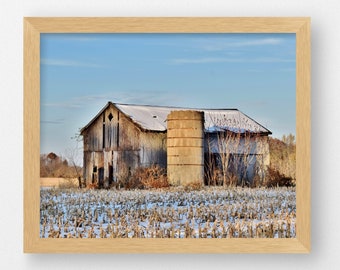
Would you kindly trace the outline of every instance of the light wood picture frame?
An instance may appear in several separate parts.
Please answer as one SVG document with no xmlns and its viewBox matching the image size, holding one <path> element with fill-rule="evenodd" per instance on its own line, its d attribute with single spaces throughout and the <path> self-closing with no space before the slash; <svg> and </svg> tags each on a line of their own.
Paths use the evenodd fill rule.
<svg viewBox="0 0 340 270">
<path fill-rule="evenodd" d="M 24 165 L 24 202 L 24 228 L 23 251 L 27 253 L 309 253 L 311 248 L 310 230 L 311 180 L 310 162 L 311 158 L 310 146 L 311 142 L 310 129 L 311 122 L 310 117 L 311 68 L 310 27 L 310 18 L 276 17 L 239 18 L 203 17 L 176 17 L 95 18 L 76 18 L 28 17 L 24 20 Z M 296 238 L 284 239 L 141 239 L 45 239 L 39 237 L 40 211 L 40 171 L 39 167 L 40 157 L 40 37 L 41 33 L 296 33 L 296 176 L 297 180 L 296 189 L 296 206 L 297 210 L 296 227 Z"/>
</svg>

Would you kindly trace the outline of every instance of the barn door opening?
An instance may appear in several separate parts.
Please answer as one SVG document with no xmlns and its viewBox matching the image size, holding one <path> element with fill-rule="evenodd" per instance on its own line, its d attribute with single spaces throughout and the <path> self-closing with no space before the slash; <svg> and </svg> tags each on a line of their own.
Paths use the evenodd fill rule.
<svg viewBox="0 0 340 270">
<path fill-rule="evenodd" d="M 99 188 L 102 188 L 104 184 L 104 168 L 102 167 L 101 166 L 98 170 L 98 182 Z"/>
<path fill-rule="evenodd" d="M 97 166 L 95 166 L 93 167 L 92 178 L 92 183 L 93 185 L 96 181 L 97 183 Z"/>
<path fill-rule="evenodd" d="M 113 166 L 111 165 L 109 165 L 109 187 L 112 185 L 113 181 Z"/>
</svg>

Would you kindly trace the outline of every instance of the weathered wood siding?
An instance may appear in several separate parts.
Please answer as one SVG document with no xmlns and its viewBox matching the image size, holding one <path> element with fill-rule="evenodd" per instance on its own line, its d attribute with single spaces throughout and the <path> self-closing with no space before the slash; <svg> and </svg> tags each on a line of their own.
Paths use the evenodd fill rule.
<svg viewBox="0 0 340 270">
<path fill-rule="evenodd" d="M 110 183 L 117 180 L 121 174 L 127 170 L 132 173 L 135 168 L 142 166 L 146 167 L 156 164 L 166 168 L 166 133 L 156 132 L 150 132 L 141 130 L 137 125 L 113 106 L 108 106 L 93 122 L 83 133 L 84 141 L 84 167 L 83 176 L 87 184 L 97 182 L 104 185 L 106 180 Z"/>
<path fill-rule="evenodd" d="M 166 145 L 166 133 L 156 132 L 144 132 L 140 134 L 140 143 L 141 147 L 140 150 L 140 154 L 141 166 L 146 167 L 153 165 L 158 165 L 166 169 L 167 162 Z"/>
<path fill-rule="evenodd" d="M 105 111 L 102 116 L 103 121 L 104 125 L 104 141 L 105 139 L 104 145 L 104 149 L 107 151 L 111 150 L 115 150 L 118 148 L 119 140 L 118 131 L 119 133 L 119 120 L 120 114 L 117 109 L 114 108 L 110 106 Z"/>
<path fill-rule="evenodd" d="M 102 117 L 98 117 L 87 130 L 83 132 L 83 134 L 84 152 L 89 151 L 102 151 L 103 147 L 103 143 L 102 141 L 103 137 L 101 136 L 103 127 Z"/>
</svg>

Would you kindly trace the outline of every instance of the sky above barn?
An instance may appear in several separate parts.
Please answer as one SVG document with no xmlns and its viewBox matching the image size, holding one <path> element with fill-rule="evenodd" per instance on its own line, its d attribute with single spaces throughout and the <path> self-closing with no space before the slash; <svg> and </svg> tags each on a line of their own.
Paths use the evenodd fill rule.
<svg viewBox="0 0 340 270">
<path fill-rule="evenodd" d="M 110 100 L 114 103 L 202 108 L 237 108 L 271 131 L 273 137 L 281 138 L 285 134 L 295 134 L 296 48 L 295 34 L 41 34 L 41 95 L 40 99 L 41 113 L 40 125 L 41 131 L 41 153 L 54 152 L 59 155 L 66 156 L 76 148 L 76 142 L 73 138 Z M 81 156 L 77 155 L 77 163 L 82 164 Z"/>
</svg>

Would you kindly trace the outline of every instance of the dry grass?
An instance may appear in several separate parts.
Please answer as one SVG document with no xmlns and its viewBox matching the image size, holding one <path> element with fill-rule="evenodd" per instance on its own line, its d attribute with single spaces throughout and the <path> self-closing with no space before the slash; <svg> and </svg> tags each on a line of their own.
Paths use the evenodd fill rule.
<svg viewBox="0 0 340 270">
<path fill-rule="evenodd" d="M 165 188 L 169 187 L 169 183 L 168 182 L 166 173 L 164 169 L 158 166 L 154 165 L 155 166 L 147 167 L 141 167 L 136 169 L 130 177 L 126 178 L 126 179 L 122 186 L 127 189 L 154 189 Z"/>
<path fill-rule="evenodd" d="M 89 189 L 98 189 L 98 183 L 91 183 L 87 185 L 86 188 Z"/>
<path fill-rule="evenodd" d="M 184 185 L 185 192 L 186 191 L 197 191 L 202 189 L 203 187 L 203 183 L 200 181 L 193 181 L 195 182 L 191 182 Z"/>
<path fill-rule="evenodd" d="M 76 178 L 40 178 L 40 186 L 43 187 L 63 188 L 77 188 L 79 185 L 78 179 Z"/>
<path fill-rule="evenodd" d="M 153 167 L 145 168 L 136 171 L 136 177 L 138 177 L 143 185 L 145 189 L 158 188 L 165 188 L 169 187 L 169 182 L 168 184 L 167 176 L 165 170 L 161 168 L 158 166 L 151 166 Z"/>
</svg>

